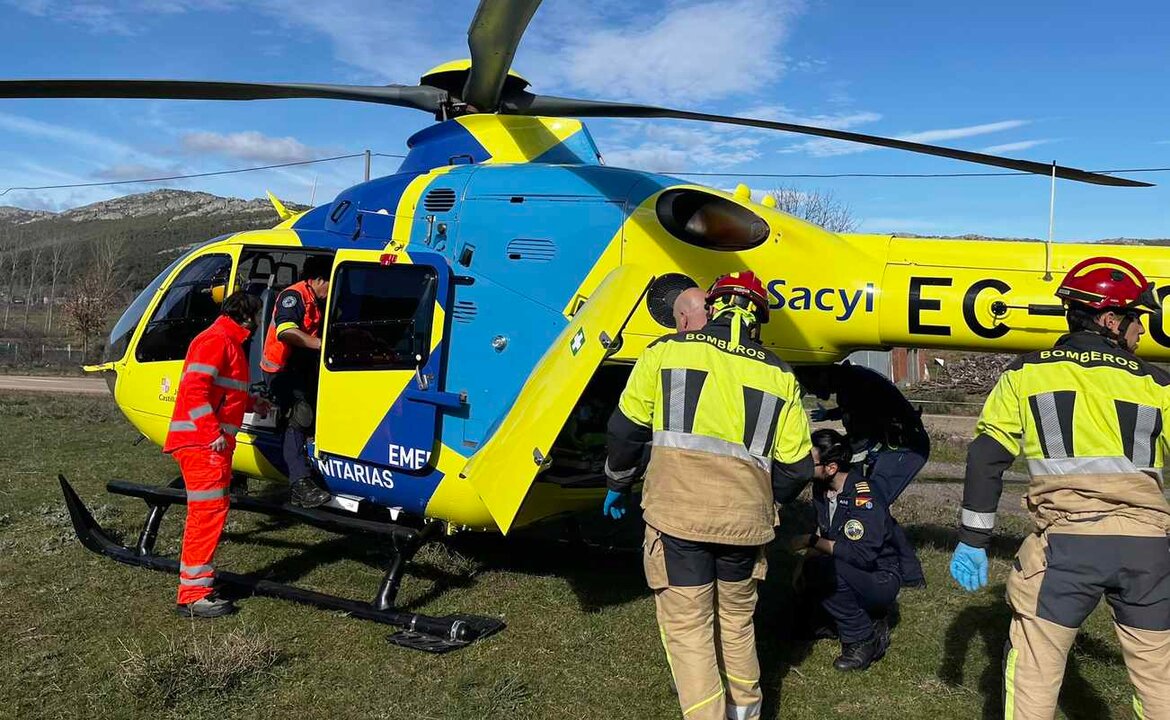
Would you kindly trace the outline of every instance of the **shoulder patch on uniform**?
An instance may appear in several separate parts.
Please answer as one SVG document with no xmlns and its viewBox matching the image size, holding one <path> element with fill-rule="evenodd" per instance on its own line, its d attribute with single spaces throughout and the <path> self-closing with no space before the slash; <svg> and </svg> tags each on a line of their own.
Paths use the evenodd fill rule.
<svg viewBox="0 0 1170 720">
<path fill-rule="evenodd" d="M 297 296 L 290 294 L 283 299 L 281 303 L 283 307 L 288 308 L 292 308 L 296 305 L 297 301 Z"/>
<path fill-rule="evenodd" d="M 844 534 L 846 538 L 852 541 L 859 541 L 864 535 L 864 526 L 859 520 L 851 519 L 844 526 Z"/>
</svg>

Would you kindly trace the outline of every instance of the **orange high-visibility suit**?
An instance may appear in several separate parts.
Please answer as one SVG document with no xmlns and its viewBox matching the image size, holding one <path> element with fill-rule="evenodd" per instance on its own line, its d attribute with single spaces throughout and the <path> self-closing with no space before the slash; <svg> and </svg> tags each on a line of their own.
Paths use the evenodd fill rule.
<svg viewBox="0 0 1170 720">
<path fill-rule="evenodd" d="M 188 509 L 182 544 L 177 602 L 183 606 L 211 594 L 214 570 L 212 559 L 226 519 L 235 438 L 249 404 L 248 385 L 249 371 L 247 355 L 242 346 L 252 332 L 225 315 L 221 315 L 209 328 L 198 335 L 190 344 L 176 398 L 175 407 L 163 451 L 174 456 L 180 467 L 187 493 Z M 224 450 L 216 451 L 210 447 L 221 435 L 225 441 Z"/>
</svg>

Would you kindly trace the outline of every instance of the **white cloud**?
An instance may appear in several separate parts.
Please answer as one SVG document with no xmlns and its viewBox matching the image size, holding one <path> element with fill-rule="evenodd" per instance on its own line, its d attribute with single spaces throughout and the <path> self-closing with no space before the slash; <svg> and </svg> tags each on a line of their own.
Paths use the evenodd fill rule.
<svg viewBox="0 0 1170 720">
<path fill-rule="evenodd" d="M 173 176 L 183 174 L 183 168 L 178 165 L 162 166 L 139 163 L 120 163 L 101 169 L 94 173 L 94 177 L 102 180 L 121 181 Z"/>
<path fill-rule="evenodd" d="M 930 144 L 983 135 L 1017 128 L 1029 124 L 1030 120 L 1009 120 L 964 127 L 937 129 L 902 134 L 893 136 L 904 141 Z M 877 146 L 832 139 L 818 139 L 797 144 L 788 148 L 785 152 L 803 152 L 816 157 L 825 157 L 854 154 L 875 149 Z"/>
<path fill-rule="evenodd" d="M 135 156 L 140 155 L 139 151 L 113 139 L 93 133 L 10 113 L 0 112 L 0 130 L 73 146 L 91 152 L 103 155 L 116 154 L 124 156 Z"/>
<path fill-rule="evenodd" d="M 1051 139 L 1039 139 L 1037 140 L 1029 140 L 1002 144 L 990 146 L 979 150 L 979 152 L 989 154 L 1002 154 L 1021 151 L 1053 142 Z"/>
<path fill-rule="evenodd" d="M 215 154 L 245 160 L 272 163 L 295 162 L 314 159 L 326 154 L 324 150 L 310 147 L 291 137 L 271 137 L 257 131 L 247 131 L 225 134 L 204 131 L 185 133 L 180 140 L 181 146 L 184 151 L 191 154 Z"/>
<path fill-rule="evenodd" d="M 898 138 L 906 141 L 922 143 L 934 143 L 982 135 L 1016 128 L 1029 124 L 1029 120 L 1008 120 L 999 122 L 955 128 L 931 130 L 899 135 Z"/>
<path fill-rule="evenodd" d="M 691 107 L 708 100 L 753 92 L 764 84 L 771 84 L 785 70 L 781 48 L 804 4 L 793 0 L 772 3 L 765 0 L 711 0 L 707 2 L 668 5 L 664 14 L 656 18 L 656 9 L 642 14 L 631 22 L 594 29 L 587 25 L 562 38 L 563 46 L 553 60 L 552 74 L 564 85 L 597 97 Z"/>
<path fill-rule="evenodd" d="M 4 0 L 4 3 L 29 14 L 83 27 L 93 33 L 103 35 L 134 35 L 143 31 L 144 19 L 151 14 L 174 14 L 197 10 L 220 10 L 231 6 L 230 0 L 107 0 L 103 2 L 70 0 Z"/>
</svg>

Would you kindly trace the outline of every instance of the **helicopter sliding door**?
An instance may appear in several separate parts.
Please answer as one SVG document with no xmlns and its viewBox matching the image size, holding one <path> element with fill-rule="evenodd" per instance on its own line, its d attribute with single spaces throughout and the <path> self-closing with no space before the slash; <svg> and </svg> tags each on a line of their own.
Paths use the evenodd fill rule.
<svg viewBox="0 0 1170 720">
<path fill-rule="evenodd" d="M 611 271 L 550 346 L 532 371 L 511 408 L 493 436 L 468 462 L 462 473 L 478 492 L 501 531 L 506 533 L 511 527 L 538 473 L 546 467 L 554 441 L 598 367 L 609 353 L 616 349 L 620 333 L 655 276 L 641 266 L 623 265 Z"/>
<path fill-rule="evenodd" d="M 440 407 L 460 405 L 458 399 L 442 391 L 444 357 L 445 309 L 450 291 L 450 270 L 444 257 L 431 253 L 392 254 L 344 250 L 337 253 L 327 308 L 318 399 L 315 453 L 319 469 L 332 491 L 419 510 L 426 504 L 425 477 L 432 473 L 439 433 Z M 415 482 L 401 482 L 397 475 L 415 476 Z M 418 498 L 411 497 L 412 488 L 418 490 Z"/>
</svg>

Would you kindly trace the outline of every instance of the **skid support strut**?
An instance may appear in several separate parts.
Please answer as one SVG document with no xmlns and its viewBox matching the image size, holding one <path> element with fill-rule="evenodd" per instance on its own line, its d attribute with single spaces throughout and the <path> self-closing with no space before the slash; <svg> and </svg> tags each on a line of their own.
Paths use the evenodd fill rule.
<svg viewBox="0 0 1170 720">
<path fill-rule="evenodd" d="M 367 534 L 390 540 L 393 549 L 387 571 L 372 602 L 363 602 L 303 589 L 253 576 L 217 570 L 214 576 L 217 584 L 237 587 L 249 594 L 273 597 L 347 613 L 355 617 L 401 628 L 387 638 L 393 644 L 434 653 L 448 652 L 500 631 L 506 626 L 501 620 L 475 615 L 454 614 L 438 617 L 395 610 L 394 605 L 404 569 L 421 546 L 435 538 L 441 526 L 435 522 L 418 529 L 395 524 L 353 518 L 322 510 L 300 508 L 286 504 L 275 504 L 244 496 L 231 496 L 232 509 L 295 519 L 333 532 Z M 154 546 L 162 519 L 171 504 L 186 504 L 186 496 L 179 479 L 164 487 L 148 486 L 112 480 L 107 486 L 109 492 L 142 498 L 150 508 L 135 547 L 126 547 L 113 540 L 97 523 L 64 476 L 59 476 L 59 481 L 76 534 L 85 548 L 123 563 L 178 574 L 179 561 L 154 555 Z"/>
</svg>

